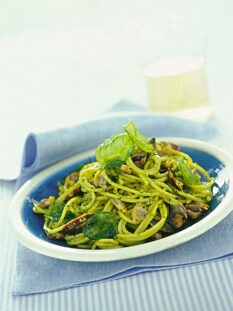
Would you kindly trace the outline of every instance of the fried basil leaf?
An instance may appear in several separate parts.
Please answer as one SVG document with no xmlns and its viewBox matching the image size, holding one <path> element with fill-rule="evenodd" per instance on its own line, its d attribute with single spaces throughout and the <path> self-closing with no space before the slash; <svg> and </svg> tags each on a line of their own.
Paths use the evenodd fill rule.
<svg viewBox="0 0 233 311">
<path fill-rule="evenodd" d="M 202 183 L 200 179 L 196 176 L 189 166 L 185 164 L 183 159 L 180 161 L 179 162 L 178 167 L 182 178 L 184 183 L 187 185 L 201 185 Z"/>
<path fill-rule="evenodd" d="M 97 212 L 91 216 L 86 222 L 82 231 L 83 235 L 93 240 L 98 240 L 104 238 L 113 238 L 118 232 L 117 225 L 117 221 L 116 217 L 113 213 L 109 212 Z"/>
<path fill-rule="evenodd" d="M 132 120 L 128 125 L 122 127 L 124 128 L 124 129 L 128 134 L 138 148 L 143 151 L 149 153 L 155 152 L 155 150 L 151 144 L 150 144 L 149 140 L 136 129 L 134 124 Z"/>
<path fill-rule="evenodd" d="M 119 166 L 125 162 L 127 158 L 131 155 L 134 149 L 134 144 L 132 140 L 130 138 L 128 134 L 124 133 L 121 133 L 117 135 L 113 135 L 110 139 L 105 140 L 103 144 L 99 145 L 96 150 L 96 158 L 99 163 L 105 168 L 108 169 L 113 169 Z"/>
<path fill-rule="evenodd" d="M 65 204 L 64 202 L 59 202 L 60 201 L 56 202 L 52 202 L 49 207 L 45 214 L 44 213 L 44 217 L 54 222 L 58 222 L 62 214 Z M 67 211 L 64 219 L 68 221 L 69 220 L 73 219 L 75 216 L 71 211 Z"/>
</svg>

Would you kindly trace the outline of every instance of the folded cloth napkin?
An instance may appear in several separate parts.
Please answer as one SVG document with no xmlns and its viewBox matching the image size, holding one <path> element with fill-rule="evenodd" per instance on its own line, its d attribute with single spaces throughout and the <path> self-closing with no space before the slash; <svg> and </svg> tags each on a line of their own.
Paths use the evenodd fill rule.
<svg viewBox="0 0 233 311">
<path fill-rule="evenodd" d="M 135 274 L 145 271 L 153 271 L 173 268 L 233 256 L 233 245 L 232 241 L 233 227 L 233 212 L 228 217 L 212 229 L 189 242 L 171 249 L 155 254 L 138 258 L 113 262 L 97 263 L 74 262 L 51 258 L 34 252 L 18 244 L 15 274 L 12 291 L 13 295 L 22 295 L 49 292 L 102 281 L 111 280 Z M 146 136 L 166 137 L 171 136 L 189 137 L 214 142 L 218 142 L 218 132 L 212 122 L 201 123 L 163 115 L 157 115 L 142 111 L 132 104 L 122 103 L 114 107 L 114 112 L 88 121 L 69 128 L 65 128 L 43 133 L 30 133 L 25 144 L 21 173 L 18 182 L 18 186 L 39 171 L 55 162 L 79 152 L 95 147 L 111 134 L 121 131 L 123 125 L 127 123 L 129 119 L 133 120 L 137 128 Z M 123 105 L 125 112 L 117 113 Z"/>
</svg>

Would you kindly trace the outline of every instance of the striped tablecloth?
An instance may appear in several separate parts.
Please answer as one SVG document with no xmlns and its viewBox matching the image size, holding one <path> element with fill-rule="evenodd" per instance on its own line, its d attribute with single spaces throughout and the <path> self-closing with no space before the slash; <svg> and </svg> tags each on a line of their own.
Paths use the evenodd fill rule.
<svg viewBox="0 0 233 311">
<path fill-rule="evenodd" d="M 1 284 L 0 291 L 0 311 L 39 311 L 43 310 L 50 311 L 57 311 L 70 310 L 74 311 L 99 310 L 103 311 L 128 310 L 169 310 L 210 311 L 214 310 L 223 311 L 233 311 L 233 259 L 224 259 L 209 263 L 156 272 L 146 272 L 133 276 L 117 280 L 111 281 L 44 294 L 23 296 L 12 296 L 11 291 L 11 284 L 13 279 L 16 251 L 16 240 L 10 231 L 7 225 L 7 211 L 14 192 L 14 182 L 0 181 L 0 206 L 1 210 L 0 235 L 0 260 L 1 270 L 0 280 Z"/>
</svg>

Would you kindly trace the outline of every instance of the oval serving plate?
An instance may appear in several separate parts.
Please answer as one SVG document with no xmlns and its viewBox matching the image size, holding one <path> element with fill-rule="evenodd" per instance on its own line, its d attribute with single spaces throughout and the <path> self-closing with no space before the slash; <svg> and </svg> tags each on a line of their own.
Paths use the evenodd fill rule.
<svg viewBox="0 0 233 311">
<path fill-rule="evenodd" d="M 16 194 L 11 204 L 8 217 L 10 226 L 17 238 L 22 244 L 36 252 L 52 257 L 67 260 L 92 262 L 121 260 L 143 256 L 159 252 L 174 247 L 190 240 L 202 234 L 213 227 L 227 216 L 233 209 L 233 158 L 229 153 L 216 146 L 197 140 L 182 138 L 170 138 L 166 137 L 164 140 L 170 141 L 180 146 L 182 150 L 191 156 L 193 160 L 205 168 L 211 177 L 215 177 L 216 182 L 213 187 L 213 198 L 210 205 L 210 211 L 203 217 L 195 223 L 174 234 L 159 240 L 138 245 L 115 249 L 105 249 L 92 250 L 80 249 L 69 246 L 62 241 L 49 240 L 43 230 L 43 216 L 33 213 L 30 199 L 34 199 L 38 201 L 50 195 L 57 195 L 58 191 L 56 185 L 58 180 L 62 179 L 66 175 L 77 167 L 77 165 L 85 163 L 90 158 L 94 159 L 94 150 L 80 154 L 64 160 L 44 170 L 25 183 Z"/>
</svg>

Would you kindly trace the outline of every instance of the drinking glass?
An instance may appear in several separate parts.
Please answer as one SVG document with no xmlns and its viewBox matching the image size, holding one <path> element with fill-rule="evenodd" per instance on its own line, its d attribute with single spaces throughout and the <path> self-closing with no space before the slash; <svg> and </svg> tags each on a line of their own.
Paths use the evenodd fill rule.
<svg viewBox="0 0 233 311">
<path fill-rule="evenodd" d="M 208 40 L 208 28 L 205 23 L 205 19 L 200 19 L 196 16 L 189 20 L 185 15 L 179 15 L 177 12 L 168 18 L 166 24 L 161 26 L 162 30 L 160 38 L 154 36 L 152 41 L 151 48 L 148 45 L 148 51 L 150 51 L 150 56 L 147 61 L 143 66 L 143 73 L 145 77 L 149 109 L 154 112 L 177 115 L 178 116 L 203 121 L 210 119 L 213 115 L 213 111 L 208 90 L 208 84 L 206 72 L 206 67 Z"/>
<path fill-rule="evenodd" d="M 205 64 L 204 57 L 198 56 L 186 55 L 182 56 L 167 57 L 158 60 L 153 63 L 147 64 L 144 68 L 144 73 L 146 81 L 148 95 L 149 109 L 155 112 L 169 114 L 173 114 L 181 117 L 203 121 L 207 120 L 211 117 L 213 112 L 209 97 L 207 81 L 205 69 Z"/>
</svg>

